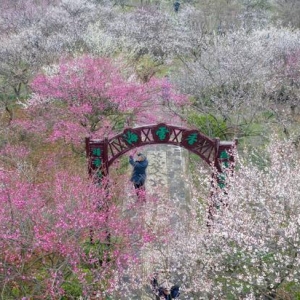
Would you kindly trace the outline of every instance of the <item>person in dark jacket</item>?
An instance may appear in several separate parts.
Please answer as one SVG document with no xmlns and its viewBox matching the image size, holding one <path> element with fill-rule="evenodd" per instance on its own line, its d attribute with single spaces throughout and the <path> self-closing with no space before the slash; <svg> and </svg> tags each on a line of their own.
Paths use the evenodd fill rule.
<svg viewBox="0 0 300 300">
<path fill-rule="evenodd" d="M 152 290 L 155 295 L 155 299 L 158 300 L 162 299 L 167 300 L 177 299 L 180 295 L 180 289 L 179 285 L 173 285 L 170 290 L 163 286 L 159 286 L 158 281 L 158 274 L 157 272 L 153 274 L 153 276 L 150 281 L 151 287 Z"/>
<path fill-rule="evenodd" d="M 164 287 L 160 287 L 159 290 L 159 296 L 161 300 L 161 296 L 164 300 L 170 300 L 178 298 L 180 294 L 179 290 L 179 286 L 177 285 L 173 286 L 172 286 L 170 290 Z"/>
<path fill-rule="evenodd" d="M 133 167 L 132 175 L 130 180 L 133 182 L 134 186 L 137 191 L 137 195 L 142 189 L 142 191 L 146 188 L 144 188 L 146 177 L 146 170 L 148 166 L 148 161 L 145 155 L 141 153 L 137 153 L 137 158 L 138 159 L 134 160 L 133 156 L 129 156 L 129 162 Z"/>
</svg>

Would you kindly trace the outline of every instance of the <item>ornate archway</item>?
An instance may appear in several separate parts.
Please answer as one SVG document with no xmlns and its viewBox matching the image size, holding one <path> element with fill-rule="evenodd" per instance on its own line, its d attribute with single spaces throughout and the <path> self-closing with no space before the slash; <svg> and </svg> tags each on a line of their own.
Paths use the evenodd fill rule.
<svg viewBox="0 0 300 300">
<path fill-rule="evenodd" d="M 127 128 L 121 133 L 109 139 L 105 139 L 101 140 L 86 138 L 86 152 L 88 159 L 88 170 L 90 175 L 98 182 L 102 180 L 104 176 L 109 175 L 109 168 L 116 159 L 130 150 L 137 147 L 153 144 L 168 144 L 183 147 L 201 157 L 207 164 L 215 166 L 219 174 L 217 179 L 220 187 L 224 186 L 225 177 L 224 172 L 234 161 L 233 150 L 237 144 L 237 140 L 231 141 L 222 141 L 218 138 L 211 139 L 199 131 L 161 123 L 156 125 L 150 125 L 133 128 Z"/>
</svg>

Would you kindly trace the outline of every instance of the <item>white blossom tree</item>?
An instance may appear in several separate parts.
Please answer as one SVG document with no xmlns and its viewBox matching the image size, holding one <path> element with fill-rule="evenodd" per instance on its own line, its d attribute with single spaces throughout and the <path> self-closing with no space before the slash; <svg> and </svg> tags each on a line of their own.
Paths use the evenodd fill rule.
<svg viewBox="0 0 300 300">
<path fill-rule="evenodd" d="M 1 108 L 6 110 L 9 116 L 9 120 L 12 121 L 15 102 L 22 99 L 28 95 L 28 84 L 33 75 L 42 67 L 54 62 L 63 55 L 73 55 L 77 52 L 83 51 L 85 47 L 82 39 L 88 24 L 96 18 L 97 6 L 91 1 L 70 1 L 66 0 L 51 2 L 45 0 L 39 2 L 18 0 L 17 2 L 2 1 L 0 9 L 1 46 L 0 53 L 0 96 Z"/>
<path fill-rule="evenodd" d="M 194 60 L 185 59 L 182 68 L 172 75 L 172 79 L 185 92 L 194 96 L 194 107 L 199 114 L 212 116 L 227 124 L 227 138 L 233 135 L 240 137 L 264 132 L 268 127 L 260 128 L 251 125 L 262 122 L 266 123 L 278 121 L 283 125 L 290 120 L 287 114 L 279 109 L 278 102 L 278 95 L 282 85 L 288 86 L 286 72 L 282 73 L 285 69 L 287 58 L 299 48 L 299 31 L 292 31 L 286 28 L 279 28 L 273 27 L 265 30 L 256 30 L 249 33 L 244 30 L 237 31 L 230 34 L 213 36 L 197 54 Z M 289 68 L 296 70 L 298 64 L 290 63 Z M 298 94 L 297 86 L 293 86 L 294 95 Z"/>
<path fill-rule="evenodd" d="M 148 215 L 156 211 L 148 225 L 158 228 L 161 235 L 160 241 L 156 240 L 154 244 L 145 246 L 147 264 L 151 266 L 146 277 L 144 272 L 136 274 L 138 267 L 127 270 L 125 286 L 132 286 L 150 291 L 151 274 L 158 272 L 159 282 L 165 284 L 179 284 L 181 291 L 180 299 L 297 299 L 300 294 L 300 261 L 299 257 L 300 241 L 300 216 L 299 191 L 300 177 L 298 172 L 300 161 L 299 155 L 291 141 L 280 141 L 274 138 L 264 150 L 254 152 L 244 153 L 244 159 L 238 160 L 235 172 L 228 176 L 226 188 L 218 191 L 219 200 L 227 204 L 215 209 L 213 221 L 213 226 L 207 227 L 207 209 L 210 202 L 210 179 L 209 172 L 202 170 L 198 176 L 203 185 L 194 190 L 194 194 L 185 212 L 179 204 L 165 201 L 155 203 L 157 210 L 149 204 L 146 210 Z"/>
</svg>

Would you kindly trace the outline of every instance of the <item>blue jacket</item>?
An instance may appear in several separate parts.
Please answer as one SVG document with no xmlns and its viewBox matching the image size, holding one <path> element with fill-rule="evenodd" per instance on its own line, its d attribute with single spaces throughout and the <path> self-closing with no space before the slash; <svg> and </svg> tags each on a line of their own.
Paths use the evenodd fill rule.
<svg viewBox="0 0 300 300">
<path fill-rule="evenodd" d="M 146 179 L 146 169 L 148 165 L 148 160 L 146 159 L 143 161 L 134 161 L 133 157 L 130 157 L 129 159 L 129 163 L 133 166 L 133 170 L 132 174 L 131 179 L 132 182 L 138 184 L 144 184 Z"/>
</svg>

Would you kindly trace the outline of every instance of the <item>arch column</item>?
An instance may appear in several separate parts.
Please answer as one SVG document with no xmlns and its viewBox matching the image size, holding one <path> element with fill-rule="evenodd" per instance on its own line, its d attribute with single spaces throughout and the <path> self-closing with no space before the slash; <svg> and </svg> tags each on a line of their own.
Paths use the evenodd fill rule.
<svg viewBox="0 0 300 300">
<path fill-rule="evenodd" d="M 106 138 L 103 140 L 94 139 L 90 139 L 88 136 L 85 140 L 86 146 L 86 154 L 88 158 L 88 171 L 89 175 L 95 183 L 100 184 L 103 179 L 104 178 L 109 175 L 108 158 L 108 139 Z"/>
</svg>

